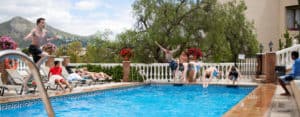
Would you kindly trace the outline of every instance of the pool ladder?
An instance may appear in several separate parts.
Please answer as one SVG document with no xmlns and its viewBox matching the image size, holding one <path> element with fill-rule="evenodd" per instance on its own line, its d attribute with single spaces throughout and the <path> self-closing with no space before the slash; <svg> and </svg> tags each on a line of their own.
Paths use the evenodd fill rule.
<svg viewBox="0 0 300 117">
<path fill-rule="evenodd" d="M 15 56 L 20 57 L 23 62 L 24 62 L 28 65 L 30 72 L 31 70 L 31 75 L 32 75 L 37 85 L 38 89 L 40 93 L 39 94 L 42 99 L 43 102 L 47 113 L 49 117 L 54 117 L 55 115 L 52 106 L 50 102 L 49 97 L 46 91 L 43 83 L 42 82 L 41 76 L 39 70 L 40 65 L 47 60 L 48 60 L 48 56 L 44 57 L 36 64 L 25 54 L 19 51 L 13 50 L 3 50 L 1 51 L 0 52 L 0 58 L 10 57 L 11 56 Z"/>
</svg>

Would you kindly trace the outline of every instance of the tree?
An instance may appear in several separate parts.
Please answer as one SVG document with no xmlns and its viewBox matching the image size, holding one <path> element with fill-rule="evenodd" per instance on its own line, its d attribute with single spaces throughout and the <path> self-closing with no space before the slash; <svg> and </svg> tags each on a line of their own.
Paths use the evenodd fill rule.
<svg viewBox="0 0 300 117">
<path fill-rule="evenodd" d="M 253 32 L 253 24 L 247 21 L 244 15 L 244 11 L 246 10 L 246 6 L 243 1 L 239 2 L 234 1 L 222 4 L 220 4 L 215 0 L 181 0 L 175 1 L 153 0 L 136 0 L 133 5 L 133 10 L 136 20 L 135 30 L 129 30 L 121 34 L 117 38 L 121 45 L 122 46 L 131 46 L 134 48 L 135 54 L 134 60 L 142 62 L 162 62 L 164 58 L 159 48 L 153 43 L 156 41 L 165 47 L 170 48 L 181 45 L 180 52 L 190 47 L 198 47 L 202 49 L 204 53 L 204 57 L 205 61 L 212 61 L 216 62 L 221 61 L 229 61 L 236 60 L 237 54 L 242 53 L 249 55 L 255 54 L 258 50 L 258 43 Z M 206 36 L 203 35 L 202 30 L 206 31 Z M 179 51 L 175 56 L 179 54 Z"/>
<path fill-rule="evenodd" d="M 283 35 L 285 40 L 285 46 L 283 47 L 287 48 L 292 46 L 292 37 L 290 37 L 290 35 L 287 29 L 286 31 Z"/>
<path fill-rule="evenodd" d="M 70 43 L 66 45 L 65 46 L 67 47 L 63 47 L 63 46 L 59 48 L 58 49 L 56 53 L 59 56 L 70 56 L 70 61 L 73 63 L 82 62 L 83 57 L 82 52 L 83 52 L 82 45 L 80 41 L 75 41 Z"/>
<path fill-rule="evenodd" d="M 84 62 L 93 62 L 97 63 L 104 62 L 117 62 L 118 58 L 117 57 L 117 50 L 116 50 L 118 46 L 117 43 L 109 40 L 109 35 L 110 37 L 111 33 L 110 31 L 107 31 L 103 32 L 97 32 L 96 36 L 92 37 L 93 38 L 89 40 L 87 47 L 87 52 L 84 58 L 85 58 Z"/>
<path fill-rule="evenodd" d="M 224 7 L 227 12 L 226 25 L 225 29 L 226 40 L 230 43 L 229 46 L 232 54 L 233 60 L 237 61 L 237 57 L 239 53 L 243 53 L 247 55 L 251 55 L 255 54 L 258 50 L 258 43 L 255 36 L 253 32 L 254 26 L 253 28 L 253 23 L 248 22 L 245 17 L 244 13 L 246 9 L 246 6 L 243 0 L 239 3 L 235 2 L 237 1 L 231 1 L 233 2 L 228 2 Z"/>
</svg>

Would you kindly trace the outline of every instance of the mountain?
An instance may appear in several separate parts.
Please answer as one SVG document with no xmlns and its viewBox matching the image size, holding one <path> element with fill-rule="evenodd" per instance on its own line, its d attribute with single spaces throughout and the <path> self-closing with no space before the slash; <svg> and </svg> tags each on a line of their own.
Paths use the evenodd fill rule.
<svg viewBox="0 0 300 117">
<path fill-rule="evenodd" d="M 28 47 L 30 43 L 30 41 L 24 41 L 23 39 L 36 25 L 28 20 L 24 18 L 17 16 L 8 21 L 4 22 L 0 24 L 0 36 L 2 35 L 6 35 L 10 36 L 18 43 L 18 47 L 23 48 Z M 68 42 L 75 41 L 73 40 L 78 40 L 84 42 L 83 45 L 86 45 L 87 39 L 89 39 L 89 37 L 87 36 L 82 36 L 69 33 L 68 33 L 52 27 L 52 26 L 47 25 L 46 28 L 48 31 L 50 36 L 56 34 L 54 35 L 58 35 L 62 36 L 62 39 L 56 40 L 52 43 L 57 43 L 55 44 L 59 46 L 66 43 L 67 41 L 64 41 L 67 39 L 72 41 L 68 41 Z"/>
</svg>

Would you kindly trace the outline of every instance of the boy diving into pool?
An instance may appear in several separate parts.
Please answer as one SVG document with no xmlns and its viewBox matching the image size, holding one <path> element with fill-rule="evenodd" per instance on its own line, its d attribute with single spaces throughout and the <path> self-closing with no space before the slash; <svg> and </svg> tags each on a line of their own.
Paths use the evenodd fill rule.
<svg viewBox="0 0 300 117">
<path fill-rule="evenodd" d="M 203 87 L 206 88 L 208 87 L 208 85 L 215 76 L 215 78 L 219 77 L 219 70 L 218 72 L 217 68 L 213 67 L 208 67 L 210 68 L 207 68 L 204 72 L 202 80 L 203 84 Z"/>
</svg>

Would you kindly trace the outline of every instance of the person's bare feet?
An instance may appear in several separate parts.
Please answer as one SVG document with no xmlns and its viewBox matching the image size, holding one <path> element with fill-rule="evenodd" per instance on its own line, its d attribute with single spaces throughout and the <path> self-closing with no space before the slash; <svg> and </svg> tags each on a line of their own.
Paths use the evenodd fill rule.
<svg viewBox="0 0 300 117">
<path fill-rule="evenodd" d="M 70 92 L 72 92 L 73 88 L 74 87 L 70 87 Z"/>
<path fill-rule="evenodd" d="M 284 96 L 290 96 L 290 94 L 288 93 L 282 93 L 279 95 Z"/>
<path fill-rule="evenodd" d="M 50 55 L 48 53 L 43 51 L 39 56 L 43 57 L 48 56 Z"/>
</svg>

